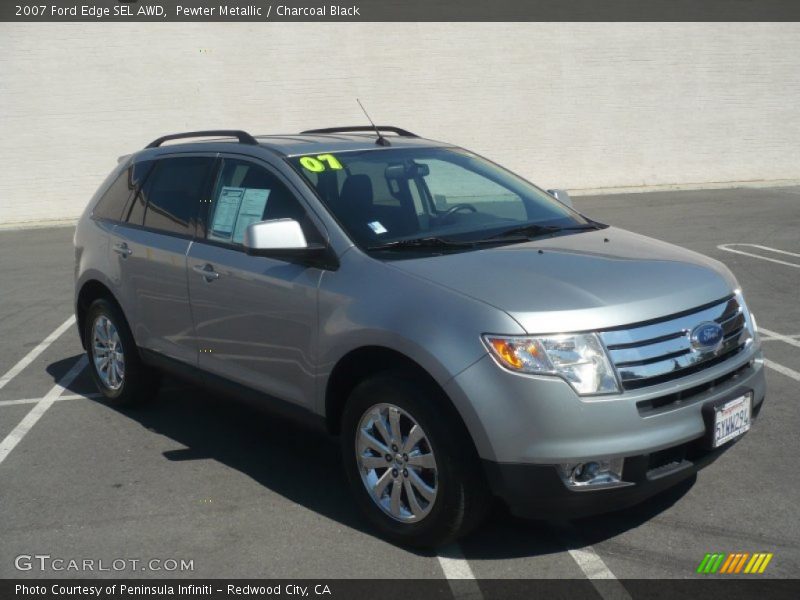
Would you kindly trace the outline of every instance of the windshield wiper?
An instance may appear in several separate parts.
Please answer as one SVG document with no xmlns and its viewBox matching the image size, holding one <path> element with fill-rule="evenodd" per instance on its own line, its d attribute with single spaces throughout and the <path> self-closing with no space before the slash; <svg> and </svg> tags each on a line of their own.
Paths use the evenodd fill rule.
<svg viewBox="0 0 800 600">
<path fill-rule="evenodd" d="M 596 230 L 604 228 L 600 223 L 588 223 L 583 225 L 566 226 L 544 225 L 530 224 L 512 228 L 501 232 L 489 238 L 485 238 L 482 242 L 488 242 L 500 240 L 506 238 L 520 236 L 526 236 L 527 239 L 538 236 L 565 231 Z"/>
<path fill-rule="evenodd" d="M 367 250 L 403 249 L 408 248 L 451 248 L 470 247 L 475 244 L 471 242 L 460 242 L 437 237 L 424 237 L 422 238 L 417 238 L 398 240 L 379 245 L 371 246 L 367 247 Z"/>
<path fill-rule="evenodd" d="M 505 236 L 482 239 L 461 241 L 436 237 L 426 237 L 392 241 L 385 244 L 367 247 L 367 250 L 381 250 L 417 248 L 443 248 L 447 249 L 466 248 L 473 248 L 480 245 L 503 244 L 508 244 L 529 241 L 528 237 L 516 236 Z"/>
<path fill-rule="evenodd" d="M 503 244 L 519 243 L 529 241 L 529 238 L 524 236 L 510 236 L 495 237 L 465 241 L 461 241 L 434 237 L 417 238 L 393 241 L 385 244 L 367 247 L 366 250 L 380 250 L 426 248 L 444 248 L 448 249 L 465 248 L 469 248 L 482 245 Z"/>
</svg>

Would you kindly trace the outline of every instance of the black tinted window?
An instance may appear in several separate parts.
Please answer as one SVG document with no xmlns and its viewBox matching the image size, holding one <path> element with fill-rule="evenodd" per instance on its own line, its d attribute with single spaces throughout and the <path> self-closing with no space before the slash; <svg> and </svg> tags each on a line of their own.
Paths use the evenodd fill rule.
<svg viewBox="0 0 800 600">
<path fill-rule="evenodd" d="M 134 190 L 138 188 L 152 165 L 152 161 L 144 161 L 130 165 L 123 170 L 107 190 L 94 209 L 93 215 L 98 218 L 114 220 L 119 220 L 123 218 L 123 212 Z"/>
<path fill-rule="evenodd" d="M 93 210 L 93 216 L 97 218 L 114 220 L 118 220 L 121 216 L 124 208 L 130 196 L 131 190 L 128 184 L 129 180 L 129 169 L 124 169 L 103 195 Z"/>
<path fill-rule="evenodd" d="M 127 213 L 124 219 L 133 224 L 142 225 L 144 215 L 145 205 L 144 194 L 142 188 L 156 161 L 149 160 L 135 163 L 130 175 L 131 181 L 130 185 L 137 190 L 136 196 L 127 209 Z"/>
<path fill-rule="evenodd" d="M 143 189 L 137 195 L 130 207 L 127 218 L 128 223 L 136 225 L 142 225 L 144 217 L 146 201 L 145 200 L 145 193 Z"/>
<path fill-rule="evenodd" d="M 273 174 L 266 169 L 252 162 L 234 159 L 224 159 L 212 198 L 207 221 L 207 238 L 215 241 L 239 245 L 243 243 L 244 233 L 249 224 L 265 220 L 290 218 L 299 222 L 308 241 L 321 241 L 318 232 L 311 222 L 302 206 L 286 186 Z"/>
<path fill-rule="evenodd" d="M 146 201 L 143 225 L 166 232 L 190 235 L 194 233 L 195 222 L 202 193 L 207 184 L 214 158 L 210 157 L 179 157 L 162 159 L 158 162 L 152 175 L 144 187 L 142 200 Z"/>
</svg>

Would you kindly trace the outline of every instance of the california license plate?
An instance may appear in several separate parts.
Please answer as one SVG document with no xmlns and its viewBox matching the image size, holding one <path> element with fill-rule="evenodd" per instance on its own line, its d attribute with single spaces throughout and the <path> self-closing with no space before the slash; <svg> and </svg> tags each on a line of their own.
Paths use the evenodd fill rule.
<svg viewBox="0 0 800 600">
<path fill-rule="evenodd" d="M 723 404 L 714 407 L 713 436 L 713 447 L 717 448 L 739 437 L 749 430 L 751 425 L 752 391 L 728 401 Z"/>
</svg>

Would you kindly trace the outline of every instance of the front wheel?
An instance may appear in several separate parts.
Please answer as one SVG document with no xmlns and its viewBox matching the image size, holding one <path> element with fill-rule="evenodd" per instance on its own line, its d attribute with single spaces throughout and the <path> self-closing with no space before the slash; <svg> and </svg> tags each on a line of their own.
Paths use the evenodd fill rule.
<svg viewBox="0 0 800 600">
<path fill-rule="evenodd" d="M 462 536 L 481 521 L 488 500 L 479 461 L 464 428 L 442 394 L 428 385 L 421 385 L 403 374 L 384 374 L 369 379 L 356 386 L 345 408 L 341 441 L 344 462 L 350 484 L 362 512 L 385 537 L 397 543 L 420 547 L 436 547 Z"/>
</svg>

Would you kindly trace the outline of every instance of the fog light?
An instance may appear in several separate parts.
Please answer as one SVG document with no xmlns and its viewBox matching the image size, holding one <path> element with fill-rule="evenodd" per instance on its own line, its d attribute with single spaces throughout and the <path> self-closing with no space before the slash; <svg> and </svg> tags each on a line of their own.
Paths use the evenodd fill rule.
<svg viewBox="0 0 800 600">
<path fill-rule="evenodd" d="M 591 462 L 587 463 L 581 463 L 575 468 L 572 475 L 574 480 L 577 482 L 584 483 L 594 480 L 598 475 L 601 469 L 600 465 L 596 462 Z"/>
<path fill-rule="evenodd" d="M 624 463 L 624 458 L 604 458 L 580 463 L 562 463 L 557 466 L 559 474 L 567 487 L 576 491 L 601 489 L 631 485 L 631 483 L 622 481 L 622 471 Z"/>
</svg>

